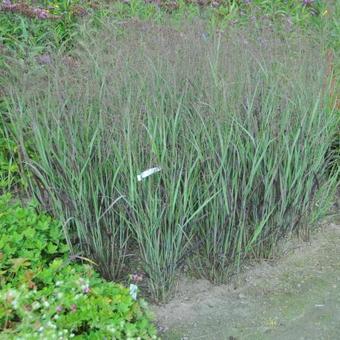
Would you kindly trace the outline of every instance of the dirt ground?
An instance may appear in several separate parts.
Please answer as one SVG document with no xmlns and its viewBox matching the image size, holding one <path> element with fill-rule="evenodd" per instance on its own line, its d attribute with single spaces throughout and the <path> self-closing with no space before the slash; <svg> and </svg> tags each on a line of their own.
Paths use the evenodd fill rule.
<svg viewBox="0 0 340 340">
<path fill-rule="evenodd" d="M 182 279 L 177 288 L 175 298 L 167 305 L 153 307 L 161 330 L 163 330 L 162 339 L 179 339 L 183 340 L 200 339 L 214 340 L 265 339 L 285 339 L 290 340 L 309 339 L 328 339 L 333 340 L 340 339 L 340 218 L 332 216 L 331 222 L 326 222 L 321 226 L 319 231 L 312 235 L 310 242 L 304 243 L 295 241 L 288 244 L 284 256 L 274 262 L 263 262 L 258 264 L 241 274 L 228 285 L 220 286 L 215 286 L 204 280 Z"/>
</svg>

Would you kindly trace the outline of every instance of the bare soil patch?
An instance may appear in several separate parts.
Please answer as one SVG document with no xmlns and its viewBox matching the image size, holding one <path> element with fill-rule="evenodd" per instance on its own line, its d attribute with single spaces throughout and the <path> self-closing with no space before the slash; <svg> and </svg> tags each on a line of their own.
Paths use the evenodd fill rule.
<svg viewBox="0 0 340 340">
<path fill-rule="evenodd" d="M 199 280 L 188 278 L 181 279 L 177 287 L 175 297 L 169 304 L 161 306 L 153 306 L 160 328 L 163 332 L 162 339 L 325 339 L 340 339 L 340 220 L 332 216 L 332 222 L 328 221 L 320 225 L 320 230 L 312 235 L 310 242 L 289 242 L 284 252 L 285 255 L 275 262 L 264 261 L 250 268 L 226 285 L 216 286 L 205 280 Z"/>
</svg>

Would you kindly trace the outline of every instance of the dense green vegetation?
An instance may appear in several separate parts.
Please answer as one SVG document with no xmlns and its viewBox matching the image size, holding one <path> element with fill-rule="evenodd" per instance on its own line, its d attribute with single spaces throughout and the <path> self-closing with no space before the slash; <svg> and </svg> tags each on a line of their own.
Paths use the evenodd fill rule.
<svg viewBox="0 0 340 340">
<path fill-rule="evenodd" d="M 145 304 L 141 299 L 138 303 L 130 296 L 129 290 L 121 285 L 105 282 L 87 265 L 81 265 L 70 262 L 69 250 L 63 236 L 60 224 L 43 214 L 37 214 L 33 206 L 23 208 L 18 203 L 12 202 L 9 195 L 0 196 L 0 303 L 0 330 L 7 339 L 27 338 L 42 339 L 51 339 L 55 338 L 66 339 L 72 337 L 84 339 L 103 338 L 107 337 L 119 339 L 135 338 L 138 336 L 144 339 L 156 338 L 154 329 L 145 310 Z"/>
<path fill-rule="evenodd" d="M 292 235 L 308 236 L 317 220 L 325 214 L 332 201 L 339 179 L 339 142 L 338 65 L 340 26 L 336 19 L 340 12 L 340 4 L 335 1 L 277 1 L 147 2 L 136 0 L 112 3 L 61 0 L 19 5 L 5 1 L 0 12 L 0 111 L 0 194 L 11 192 L 19 197 L 29 196 L 38 202 L 24 209 L 4 194 L 0 200 L 0 254 L 1 258 L 0 327 L 9 336 L 27 336 L 31 324 L 36 323 L 36 332 L 68 332 L 78 336 L 106 337 L 114 329 L 117 338 L 151 338 L 155 333 L 141 299 L 135 302 L 126 289 L 103 279 L 125 282 L 130 273 L 143 271 L 146 283 L 143 293 L 159 302 L 169 298 L 184 265 L 196 276 L 218 283 L 224 282 L 249 259 L 273 256 L 281 240 Z M 154 166 L 157 172 L 139 182 L 137 175 Z M 79 291 L 79 279 L 92 289 L 85 294 Z M 70 255 L 83 260 L 88 265 L 68 263 Z M 66 296 L 62 304 L 54 298 L 59 294 Z M 81 306 L 73 300 L 80 294 Z M 40 333 L 47 338 L 51 333 Z"/>
</svg>

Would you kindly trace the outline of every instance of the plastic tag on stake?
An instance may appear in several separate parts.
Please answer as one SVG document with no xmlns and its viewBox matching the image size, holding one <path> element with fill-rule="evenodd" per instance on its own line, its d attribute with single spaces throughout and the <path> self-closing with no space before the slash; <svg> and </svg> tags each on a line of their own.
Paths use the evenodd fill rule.
<svg viewBox="0 0 340 340">
<path fill-rule="evenodd" d="M 140 181 L 141 181 L 146 178 L 162 170 L 161 169 L 160 167 L 153 167 L 155 168 L 151 168 L 144 171 L 138 175 L 137 176 L 137 180 Z"/>
<path fill-rule="evenodd" d="M 133 298 L 131 299 L 137 300 L 137 296 L 138 286 L 134 284 L 130 284 L 129 291 L 130 289 L 130 296 Z"/>
</svg>

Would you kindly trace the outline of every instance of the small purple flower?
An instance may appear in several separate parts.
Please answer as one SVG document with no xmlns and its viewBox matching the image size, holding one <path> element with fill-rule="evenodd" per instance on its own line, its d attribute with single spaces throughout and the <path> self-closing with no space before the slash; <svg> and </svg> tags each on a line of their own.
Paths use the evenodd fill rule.
<svg viewBox="0 0 340 340">
<path fill-rule="evenodd" d="M 71 312 L 73 312 L 73 313 L 77 311 L 77 305 L 76 304 L 72 304 L 70 308 Z"/>
<path fill-rule="evenodd" d="M 143 275 L 141 274 L 135 273 L 130 276 L 132 281 L 135 283 L 138 283 L 142 281 L 143 279 Z"/>
<path fill-rule="evenodd" d="M 90 288 L 87 284 L 83 289 L 83 293 L 86 294 L 88 294 L 90 292 Z"/>
<path fill-rule="evenodd" d="M 56 307 L 56 311 L 59 315 L 63 310 L 63 307 L 59 305 Z"/>
<path fill-rule="evenodd" d="M 39 19 L 47 19 L 48 17 L 48 12 L 46 10 L 39 8 L 35 8 L 34 7 L 33 12 L 37 17 Z"/>
<path fill-rule="evenodd" d="M 3 0 L 2 4 L 3 2 L 3 5 L 8 6 L 12 5 L 11 0 Z"/>
<path fill-rule="evenodd" d="M 303 4 L 304 6 L 308 6 L 312 4 L 314 1 L 315 0 L 303 0 Z"/>
<path fill-rule="evenodd" d="M 245 5 L 246 4 L 250 4 L 252 0 L 244 0 Z"/>
</svg>

